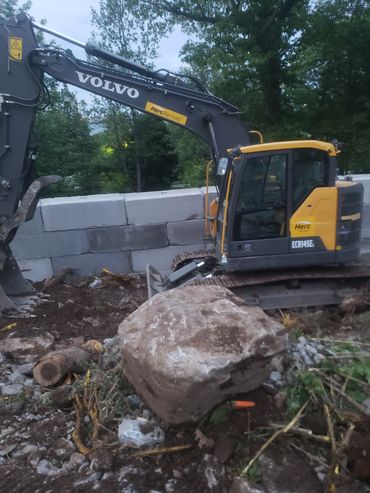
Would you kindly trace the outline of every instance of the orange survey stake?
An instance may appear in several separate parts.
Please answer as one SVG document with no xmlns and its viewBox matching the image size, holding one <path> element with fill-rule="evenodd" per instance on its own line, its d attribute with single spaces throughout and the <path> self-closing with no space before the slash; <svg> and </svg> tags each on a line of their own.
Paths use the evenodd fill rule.
<svg viewBox="0 0 370 493">
<path fill-rule="evenodd" d="M 255 407 L 255 402 L 251 401 L 237 400 L 236 401 L 232 401 L 232 407 L 235 409 L 245 409 Z"/>
</svg>

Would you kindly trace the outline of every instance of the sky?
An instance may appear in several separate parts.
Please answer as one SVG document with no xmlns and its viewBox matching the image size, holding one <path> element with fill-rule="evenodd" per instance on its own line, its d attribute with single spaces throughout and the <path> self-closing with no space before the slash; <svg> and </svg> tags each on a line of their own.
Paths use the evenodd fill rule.
<svg viewBox="0 0 370 493">
<path fill-rule="evenodd" d="M 85 43 L 89 40 L 92 31 L 91 18 L 91 7 L 98 8 L 99 4 L 99 0 L 32 0 L 32 5 L 30 13 L 36 23 L 41 23 L 41 19 L 46 19 L 48 28 L 68 36 L 81 42 Z M 181 48 L 188 38 L 180 29 L 176 29 L 168 38 L 161 41 L 159 49 L 159 56 L 154 65 L 156 69 L 164 68 L 174 71 L 178 71 L 181 64 L 178 55 Z M 84 58 L 84 50 L 74 46 L 68 45 L 60 40 L 57 41 L 59 45 L 72 48 L 74 55 L 80 58 Z M 92 101 L 92 95 L 82 90 L 74 88 L 73 90 L 77 95 L 79 99 L 83 99 L 88 103 Z M 52 37 L 45 33 L 45 41 L 49 41 Z"/>
</svg>

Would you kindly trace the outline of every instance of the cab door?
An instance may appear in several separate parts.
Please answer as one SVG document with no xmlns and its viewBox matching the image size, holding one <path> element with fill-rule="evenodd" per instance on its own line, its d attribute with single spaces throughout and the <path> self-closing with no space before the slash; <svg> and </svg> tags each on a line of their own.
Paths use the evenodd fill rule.
<svg viewBox="0 0 370 493">
<path fill-rule="evenodd" d="M 271 254 L 283 254 L 289 251 L 289 224 L 291 196 L 290 175 L 289 171 L 292 155 L 290 151 L 272 151 L 264 153 L 247 154 L 242 157 L 235 168 L 235 177 L 229 218 L 233 218 L 228 224 L 229 248 L 229 257 L 264 256 Z"/>
</svg>

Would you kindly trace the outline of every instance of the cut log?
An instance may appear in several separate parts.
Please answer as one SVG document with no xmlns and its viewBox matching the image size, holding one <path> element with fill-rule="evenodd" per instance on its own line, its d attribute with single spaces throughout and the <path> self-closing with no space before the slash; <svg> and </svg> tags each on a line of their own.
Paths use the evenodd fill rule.
<svg viewBox="0 0 370 493">
<path fill-rule="evenodd" d="M 90 341 L 81 347 L 72 347 L 51 352 L 40 359 L 33 369 L 33 377 L 41 386 L 48 387 L 56 385 L 61 383 L 68 372 L 77 373 L 81 372 L 84 368 L 87 362 L 102 351 L 102 346 L 99 341 Z"/>
</svg>

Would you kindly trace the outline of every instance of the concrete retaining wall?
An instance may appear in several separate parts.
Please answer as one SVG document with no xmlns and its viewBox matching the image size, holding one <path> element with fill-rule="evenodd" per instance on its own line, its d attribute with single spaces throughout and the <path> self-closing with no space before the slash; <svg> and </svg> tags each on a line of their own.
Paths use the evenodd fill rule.
<svg viewBox="0 0 370 493">
<path fill-rule="evenodd" d="M 114 272 L 143 272 L 148 262 L 162 272 L 168 271 L 173 257 L 187 250 L 204 248 L 204 219 L 203 214 L 205 195 L 205 189 L 185 189 L 157 192 L 122 194 L 113 194 L 47 199 L 40 200 L 33 219 L 20 227 L 11 247 L 25 276 L 34 281 L 44 279 L 67 267 L 73 268 L 77 274 L 82 276 L 100 272 L 105 266 Z M 214 198 L 216 194 L 213 188 L 209 198 Z"/>
<path fill-rule="evenodd" d="M 204 230 L 203 206 L 205 199 L 205 189 L 185 189 L 157 192 L 122 194 L 110 194 L 76 197 L 45 199 L 40 201 L 33 219 L 22 226 L 11 246 L 25 276 L 34 281 L 43 279 L 67 267 L 73 268 L 78 275 L 88 275 L 100 272 L 102 268 L 106 267 L 115 272 L 143 272 L 148 262 L 162 272 L 168 271 L 172 260 L 175 256 L 187 250 L 204 248 L 203 236 Z M 365 251 L 370 251 L 370 175 L 353 175 L 354 180 L 364 184 L 363 245 Z M 213 188 L 210 195 L 211 200 L 216 196 Z"/>
<path fill-rule="evenodd" d="M 370 174 L 365 174 L 361 175 L 352 175 L 354 181 L 362 183 L 364 188 L 364 200 L 362 222 L 362 236 L 364 243 L 368 243 L 370 240 Z"/>
</svg>

